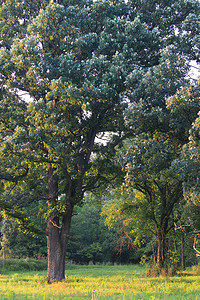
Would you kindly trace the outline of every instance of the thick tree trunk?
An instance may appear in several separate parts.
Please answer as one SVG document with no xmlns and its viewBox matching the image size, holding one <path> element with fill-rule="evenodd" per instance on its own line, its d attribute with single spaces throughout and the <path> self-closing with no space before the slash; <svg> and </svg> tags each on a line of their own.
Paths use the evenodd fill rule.
<svg viewBox="0 0 200 300">
<path fill-rule="evenodd" d="M 73 206 L 68 203 L 65 214 L 64 214 L 61 225 L 60 225 L 58 216 L 49 217 L 47 228 L 47 241 L 48 261 L 48 265 L 47 274 L 48 282 L 51 283 L 57 280 L 60 281 L 65 278 L 65 260 L 70 230 L 71 220 L 73 210 Z M 58 192 L 58 185 L 56 181 L 53 177 L 54 168 L 50 167 L 48 169 L 48 206 L 50 210 L 53 206 L 57 204 Z"/>
<path fill-rule="evenodd" d="M 47 228 L 47 240 L 48 260 L 48 265 L 47 274 L 48 282 L 51 283 L 56 280 L 63 280 L 65 276 L 64 272 L 65 264 L 63 264 L 65 252 L 64 254 L 64 246 L 62 243 L 59 231 L 59 228 L 56 228 L 49 220 Z"/>
<path fill-rule="evenodd" d="M 64 279 L 65 279 L 65 261 L 68 241 L 69 237 L 71 221 L 72 213 L 73 209 L 74 208 L 70 207 L 65 216 L 61 225 L 61 228 L 58 228 L 57 225 L 50 220 L 48 221 L 47 232 L 47 238 L 48 260 L 48 265 L 47 274 L 48 282 L 51 283 L 57 280 L 60 281 Z"/>
</svg>

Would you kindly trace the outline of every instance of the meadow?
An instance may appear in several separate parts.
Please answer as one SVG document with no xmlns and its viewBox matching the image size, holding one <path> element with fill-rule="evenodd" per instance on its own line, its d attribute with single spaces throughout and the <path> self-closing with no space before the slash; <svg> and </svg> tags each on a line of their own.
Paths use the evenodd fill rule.
<svg viewBox="0 0 200 300">
<path fill-rule="evenodd" d="M 184 299 L 200 299 L 200 272 L 188 268 L 184 273 L 180 273 L 172 277 L 145 277 L 146 268 L 141 265 L 117 265 L 113 266 L 105 265 L 90 265 L 86 266 L 68 265 L 66 271 L 66 278 L 64 282 L 59 282 L 49 285 L 46 280 L 46 271 L 40 270 L 42 266 L 38 267 L 35 261 L 35 270 L 27 270 L 28 261 L 25 269 L 22 265 L 21 270 L 12 270 L 12 267 L 0 266 L 0 300 L 9 299 L 16 299 L 20 300 L 29 299 L 45 300 L 82 299 L 104 300 L 113 299 L 121 299 L 125 300 L 132 299 L 150 300 L 165 299 L 175 300 Z"/>
</svg>

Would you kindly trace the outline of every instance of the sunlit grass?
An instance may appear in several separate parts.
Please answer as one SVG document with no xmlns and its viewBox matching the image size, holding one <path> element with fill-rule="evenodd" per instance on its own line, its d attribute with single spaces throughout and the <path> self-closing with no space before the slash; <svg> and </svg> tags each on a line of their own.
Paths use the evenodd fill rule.
<svg viewBox="0 0 200 300">
<path fill-rule="evenodd" d="M 179 275 L 172 277 L 158 277 L 153 278 L 144 276 L 145 270 L 144 266 L 77 266 L 71 265 L 66 271 L 66 280 L 62 282 L 58 282 L 48 286 L 46 279 L 46 272 L 41 271 L 21 272 L 11 272 L 0 275 L 0 299 L 20 299 L 41 299 L 45 300 L 72 299 L 126 299 L 147 299 L 151 300 L 164 299 L 176 300 L 183 299 L 200 299 L 200 276 L 194 276 L 191 268 L 184 276 Z"/>
</svg>

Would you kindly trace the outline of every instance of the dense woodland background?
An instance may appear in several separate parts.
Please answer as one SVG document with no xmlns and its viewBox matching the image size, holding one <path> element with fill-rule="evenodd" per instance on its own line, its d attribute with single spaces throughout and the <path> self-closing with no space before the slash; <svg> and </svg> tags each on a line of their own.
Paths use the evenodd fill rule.
<svg viewBox="0 0 200 300">
<path fill-rule="evenodd" d="M 108 226 L 105 225 L 105 218 L 102 214 L 103 205 L 110 203 L 110 199 L 106 198 L 102 199 L 102 203 L 94 204 L 94 196 L 86 196 L 84 207 L 77 208 L 76 214 L 73 218 L 71 233 L 66 259 L 68 262 L 80 264 L 130 264 L 135 264 L 139 263 L 146 264 L 152 263 L 156 258 L 157 243 L 156 236 L 152 238 L 148 236 L 141 241 L 140 247 L 135 244 L 135 237 L 131 232 L 132 228 L 124 227 L 123 221 L 118 221 L 115 227 L 109 230 Z M 41 260 L 47 259 L 46 244 L 46 236 L 33 237 L 31 234 L 25 234 L 18 230 L 18 225 L 14 222 L 1 218 L 1 254 L 2 258 L 35 258 Z M 190 266 L 198 264 L 198 259 L 193 248 L 194 236 L 190 233 L 192 228 L 188 228 L 187 232 L 175 229 L 169 238 L 168 253 L 168 257 L 169 263 L 177 268 L 182 268 L 182 255 L 184 255 L 184 267 Z"/>
</svg>

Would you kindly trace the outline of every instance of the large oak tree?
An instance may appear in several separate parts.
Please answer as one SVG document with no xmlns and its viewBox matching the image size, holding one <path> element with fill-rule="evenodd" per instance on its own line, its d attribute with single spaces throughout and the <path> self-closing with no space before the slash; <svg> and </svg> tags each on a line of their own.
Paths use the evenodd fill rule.
<svg viewBox="0 0 200 300">
<path fill-rule="evenodd" d="M 63 1 L 1 1 L 0 18 L 1 25 L 0 38 L 0 48 L 1 122 L 1 176 L 6 190 L 8 180 L 14 184 L 12 191 L 26 185 L 34 196 L 34 182 L 43 182 L 44 189 L 38 189 L 45 200 L 45 188 L 47 188 L 47 216 L 48 281 L 63 280 L 65 271 L 65 258 L 74 206 L 81 203 L 85 192 L 93 190 L 103 183 L 107 185 L 121 172 L 113 159 L 115 146 L 126 136 L 127 130 L 122 113 L 128 101 L 136 103 L 142 99 L 148 103 L 147 109 L 158 106 L 162 110 L 163 100 L 166 96 L 165 88 L 173 95 L 183 82 L 190 59 L 199 59 L 198 40 L 195 25 L 199 15 L 199 1 L 191 1 Z M 168 87 L 164 76 L 161 81 L 154 81 L 155 70 L 164 69 L 166 76 L 178 57 L 179 67 Z M 160 87 L 159 93 L 156 89 L 149 89 L 149 78 Z M 28 103 L 20 95 L 26 93 L 31 99 Z M 104 137 L 110 135 L 106 142 L 102 143 L 96 139 Z M 14 206 L 17 211 L 19 201 L 14 201 Z M 11 203 L 7 211 L 13 213 Z M 23 212 L 22 196 L 19 203 Z"/>
</svg>

